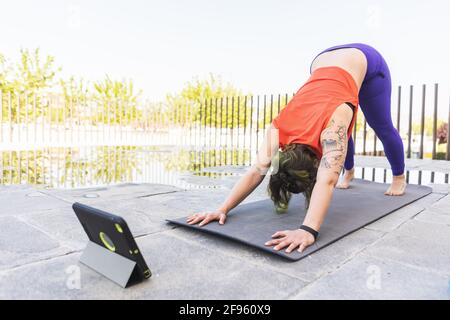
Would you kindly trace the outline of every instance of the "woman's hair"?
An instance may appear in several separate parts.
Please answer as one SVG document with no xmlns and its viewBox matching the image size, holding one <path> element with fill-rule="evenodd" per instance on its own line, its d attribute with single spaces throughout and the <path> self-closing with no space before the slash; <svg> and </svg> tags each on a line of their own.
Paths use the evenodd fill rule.
<svg viewBox="0 0 450 320">
<path fill-rule="evenodd" d="M 283 150 L 279 150 L 272 161 L 274 169 L 278 165 L 278 170 L 271 174 L 268 186 L 268 192 L 272 200 L 277 208 L 286 209 L 292 193 L 304 193 L 306 201 L 305 205 L 308 209 L 313 188 L 316 181 L 317 172 L 319 160 L 315 153 L 308 145 L 302 144 L 287 144 Z"/>
</svg>

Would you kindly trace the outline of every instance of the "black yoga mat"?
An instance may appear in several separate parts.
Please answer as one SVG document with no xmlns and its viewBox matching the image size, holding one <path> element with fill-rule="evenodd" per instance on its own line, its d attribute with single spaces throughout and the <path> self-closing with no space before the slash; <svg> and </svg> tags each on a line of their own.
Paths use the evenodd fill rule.
<svg viewBox="0 0 450 320">
<path fill-rule="evenodd" d="M 202 227 L 188 225 L 185 217 L 166 221 L 175 224 L 213 234 L 249 245 L 265 251 L 291 260 L 296 261 L 320 249 L 394 211 L 431 193 L 431 188 L 426 186 L 408 185 L 404 196 L 385 196 L 384 191 L 388 188 L 388 184 L 377 183 L 359 179 L 354 179 L 349 189 L 344 190 L 336 189 L 325 221 L 322 226 L 316 243 L 307 248 L 302 254 L 295 250 L 288 255 L 284 250 L 276 251 L 271 247 L 267 247 L 263 244 L 271 239 L 271 235 L 277 231 L 295 229 L 299 227 L 305 215 L 304 198 L 301 194 L 294 195 L 287 212 L 283 214 L 276 214 L 272 201 L 268 199 L 240 205 L 231 210 L 224 225 L 214 222 Z"/>
</svg>

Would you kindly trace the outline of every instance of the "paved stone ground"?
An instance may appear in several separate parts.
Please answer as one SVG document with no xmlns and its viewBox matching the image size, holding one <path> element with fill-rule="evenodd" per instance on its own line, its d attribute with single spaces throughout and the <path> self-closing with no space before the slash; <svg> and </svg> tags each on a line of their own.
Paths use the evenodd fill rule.
<svg viewBox="0 0 450 320">
<path fill-rule="evenodd" d="M 265 299 L 450 299 L 450 184 L 432 185 L 433 193 L 350 235 L 298 262 L 290 262 L 244 246 L 211 236 L 167 225 L 164 219 L 182 216 L 194 211 L 213 208 L 222 201 L 244 168 L 234 167 L 209 168 L 213 172 L 231 172 L 236 173 L 219 179 L 199 176 L 187 176 L 191 183 L 219 186 L 223 188 L 196 190 L 184 190 L 171 186 L 152 184 L 125 184 L 111 187 L 70 190 L 38 190 L 28 186 L 0 187 L 0 299 L 20 298 L 33 299 Z M 153 273 L 150 280 L 127 289 L 123 289 L 78 262 L 87 239 L 71 208 L 73 201 L 83 202 L 123 216 L 127 221 Z M 433 162 L 412 160 L 406 165 L 417 170 L 439 169 L 443 172 L 450 172 L 450 162 Z M 382 166 L 385 160 L 359 156 L 357 165 Z M 264 182 L 245 202 L 266 198 Z M 80 287 L 73 281 L 80 271 Z"/>
</svg>

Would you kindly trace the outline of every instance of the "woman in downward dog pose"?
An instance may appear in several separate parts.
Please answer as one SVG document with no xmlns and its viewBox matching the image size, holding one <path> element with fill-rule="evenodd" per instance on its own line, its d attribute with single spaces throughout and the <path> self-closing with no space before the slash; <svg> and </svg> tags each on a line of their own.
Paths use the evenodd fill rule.
<svg viewBox="0 0 450 320">
<path fill-rule="evenodd" d="M 316 56 L 311 65 L 309 78 L 274 120 L 266 132 L 265 138 L 259 150 L 254 164 L 236 184 L 220 208 L 211 212 L 197 213 L 188 217 L 187 223 L 202 226 L 212 221 L 224 224 L 229 211 L 240 203 L 260 184 L 271 167 L 268 191 L 277 211 L 282 212 L 287 209 L 292 193 L 305 193 L 307 213 L 300 229 L 275 232 L 266 244 L 277 250 L 285 249 L 289 253 L 296 249 L 301 252 L 315 241 L 330 204 L 334 188 L 348 188 L 354 175 L 354 146 L 351 134 L 359 104 L 367 121 L 383 144 L 385 154 L 390 164 L 394 179 L 385 194 L 389 196 L 399 196 L 404 194 L 406 186 L 404 171 L 404 152 L 402 140 L 393 125 L 391 117 L 391 78 L 387 64 L 379 52 L 372 47 L 361 43 L 355 43 L 331 47 L 323 51 Z M 343 168 L 346 168 L 340 182 L 339 177 Z"/>
</svg>

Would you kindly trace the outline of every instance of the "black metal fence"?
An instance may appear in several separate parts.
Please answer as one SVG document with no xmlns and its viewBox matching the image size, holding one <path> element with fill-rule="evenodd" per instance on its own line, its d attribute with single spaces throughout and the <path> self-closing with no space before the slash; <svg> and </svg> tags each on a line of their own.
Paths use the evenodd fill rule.
<svg viewBox="0 0 450 320">
<path fill-rule="evenodd" d="M 173 105 L 149 103 L 137 103 L 131 106 L 125 101 L 68 101 L 60 98 L 22 94 L 0 93 L 0 184 L 20 183 L 80 186 L 89 179 L 90 183 L 116 183 L 122 181 L 141 181 L 137 178 L 130 178 L 139 171 L 140 163 L 150 163 L 150 160 L 140 160 L 139 153 L 151 153 L 154 147 L 179 149 L 173 156 L 161 161 L 171 168 L 181 168 L 197 171 L 209 166 L 234 165 L 247 165 L 251 163 L 263 139 L 266 128 L 294 94 L 276 94 L 211 98 L 200 101 L 188 101 Z M 403 139 L 406 158 L 450 160 L 450 147 L 449 140 L 450 100 L 446 97 L 439 97 L 439 85 L 435 83 L 429 95 L 427 86 L 423 85 L 417 93 L 412 85 L 406 90 L 398 85 L 392 96 L 392 114 L 394 123 Z M 362 112 L 358 112 L 358 117 L 353 132 L 356 155 L 384 156 L 383 146 L 367 123 Z M 448 184 L 448 172 L 441 180 Z M 431 172 L 428 181 L 434 181 L 434 172 Z M 362 169 L 362 177 L 370 168 Z M 386 169 L 381 179 L 386 180 Z M 422 181 L 422 173 L 419 173 L 418 180 Z M 438 105 L 444 101 L 446 106 Z M 371 174 L 375 180 L 375 171 Z"/>
<path fill-rule="evenodd" d="M 448 109 L 445 117 L 438 118 L 439 92 L 438 84 L 433 85 L 432 106 L 427 101 L 427 85 L 423 84 L 419 104 L 414 99 L 414 86 L 410 85 L 406 96 L 402 91 L 402 86 L 398 86 L 392 97 L 392 111 L 397 113 L 393 116 L 393 121 L 403 140 L 406 158 L 450 160 L 450 132 L 449 128 L 450 116 L 450 98 L 448 102 Z M 272 94 L 253 97 L 229 97 L 217 99 L 207 99 L 203 102 L 198 120 L 200 123 L 199 134 L 209 133 L 209 146 L 213 147 L 216 140 L 215 136 L 211 137 L 211 128 L 230 130 L 232 138 L 233 131 L 242 131 L 244 139 L 237 140 L 237 146 L 230 140 L 230 147 L 239 146 L 240 140 L 244 147 L 257 148 L 261 140 L 260 134 L 285 105 L 289 98 L 289 94 L 279 95 Z M 373 130 L 369 127 L 362 112 L 359 112 L 352 135 L 354 139 L 356 154 L 363 155 L 384 156 L 383 147 Z M 252 146 L 252 138 L 247 146 L 245 136 L 256 133 L 256 145 Z M 255 116 L 257 121 L 248 121 L 248 111 L 251 117 Z M 412 117 L 416 112 L 419 116 L 414 122 Z M 225 122 L 222 121 L 222 116 L 226 118 Z M 406 127 L 402 126 L 406 123 Z"/>
</svg>

